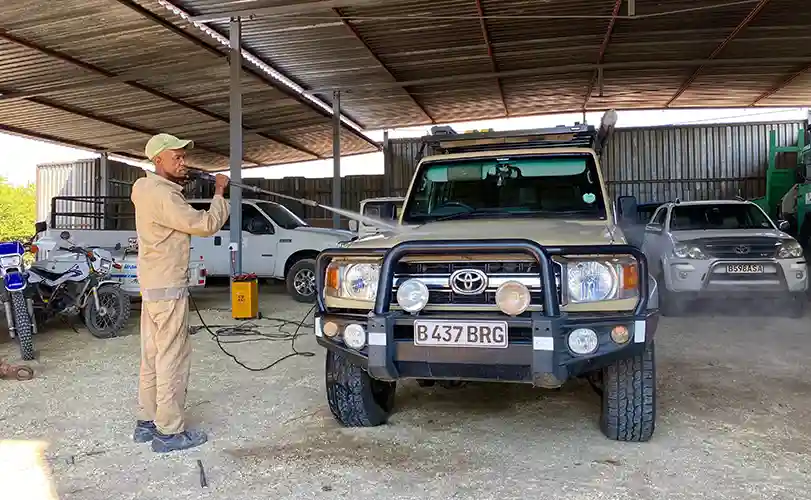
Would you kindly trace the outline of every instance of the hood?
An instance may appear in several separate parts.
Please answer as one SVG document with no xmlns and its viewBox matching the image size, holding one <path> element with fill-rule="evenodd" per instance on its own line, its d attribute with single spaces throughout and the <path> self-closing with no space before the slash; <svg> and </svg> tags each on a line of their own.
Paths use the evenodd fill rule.
<svg viewBox="0 0 811 500">
<path fill-rule="evenodd" d="M 711 238 L 729 238 L 768 237 L 780 239 L 791 239 L 789 235 L 776 229 L 757 229 L 716 230 L 694 230 L 672 231 L 672 237 L 674 241 L 679 242 L 691 241 L 691 240 Z"/>
<path fill-rule="evenodd" d="M 322 235 L 326 235 L 333 236 L 338 239 L 350 239 L 356 235 L 352 232 L 347 230 L 327 228 L 316 227 L 310 226 L 301 226 L 294 229 L 295 231 L 299 232 Z"/>
<path fill-rule="evenodd" d="M 547 246 L 572 245 L 625 244 L 625 239 L 618 227 L 613 227 L 613 239 L 609 227 L 605 221 L 594 221 L 547 219 L 480 219 L 476 220 L 454 220 L 429 223 L 417 226 L 403 226 L 400 232 L 387 231 L 361 238 L 348 245 L 352 248 L 389 248 L 405 241 L 413 241 L 438 239 L 447 240 L 456 240 L 476 238 L 499 239 L 528 239 Z"/>
</svg>

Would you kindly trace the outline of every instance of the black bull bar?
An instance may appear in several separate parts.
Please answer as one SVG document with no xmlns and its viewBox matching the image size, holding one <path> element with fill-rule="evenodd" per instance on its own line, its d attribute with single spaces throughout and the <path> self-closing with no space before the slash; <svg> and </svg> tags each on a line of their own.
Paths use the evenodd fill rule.
<svg viewBox="0 0 811 500">
<path fill-rule="evenodd" d="M 323 295 L 327 267 L 333 258 L 355 256 L 373 257 L 382 255 L 383 259 L 379 276 L 377 294 L 373 311 L 378 316 L 388 314 L 390 309 L 395 266 L 407 255 L 439 255 L 449 253 L 488 254 L 505 254 L 519 252 L 530 254 L 539 263 L 543 298 L 543 308 L 542 315 L 547 318 L 560 317 L 560 309 L 551 256 L 615 255 L 631 255 L 636 259 L 638 267 L 638 300 L 633 313 L 636 317 L 644 315 L 647 309 L 649 289 L 647 258 L 638 248 L 628 245 L 543 246 L 533 241 L 524 239 L 453 240 L 424 240 L 403 242 L 389 249 L 359 248 L 336 248 L 326 249 L 319 254 L 316 260 L 316 293 L 317 305 L 320 313 L 329 313 Z"/>
</svg>

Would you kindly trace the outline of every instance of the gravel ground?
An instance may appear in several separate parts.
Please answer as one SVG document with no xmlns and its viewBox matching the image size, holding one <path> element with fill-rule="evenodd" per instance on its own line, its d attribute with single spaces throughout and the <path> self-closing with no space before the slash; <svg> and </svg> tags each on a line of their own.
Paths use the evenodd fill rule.
<svg viewBox="0 0 811 500">
<path fill-rule="evenodd" d="M 296 346 L 317 356 L 291 358 L 267 371 L 249 372 L 224 355 L 206 331 L 196 334 L 188 408 L 190 421 L 209 431 L 210 442 L 200 448 L 167 455 L 153 454 L 148 445 L 131 442 L 139 356 L 138 315 L 135 309 L 127 335 L 105 341 L 56 325 L 34 339 L 41 361 L 33 363 L 37 378 L 28 382 L 0 381 L 0 491 L 3 498 L 108 500 L 113 499 L 385 499 L 396 498 L 477 499 L 549 498 L 564 494 L 570 499 L 653 498 L 809 498 L 811 427 L 811 376 L 804 366 L 811 355 L 809 319 L 799 320 L 750 315 L 743 318 L 738 308 L 721 315 L 662 320 L 657 336 L 659 400 L 657 430 L 653 440 L 642 445 L 607 441 L 597 427 L 599 400 L 586 383 L 573 382 L 556 392 L 523 386 L 479 384 L 456 390 L 422 389 L 409 382 L 398 388 L 398 408 L 389 425 L 371 429 L 341 429 L 334 421 L 324 401 L 323 354 L 308 328 Z M 289 342 L 259 342 L 226 346 L 248 365 L 258 367 L 290 352 Z M 261 295 L 261 309 L 268 315 L 300 320 L 310 308 L 274 291 Z M 231 323 L 225 289 L 212 289 L 197 301 L 208 323 Z M 0 358 L 19 360 L 15 344 L 0 344 Z M 197 460 L 203 462 L 209 487 L 201 488 Z"/>
</svg>

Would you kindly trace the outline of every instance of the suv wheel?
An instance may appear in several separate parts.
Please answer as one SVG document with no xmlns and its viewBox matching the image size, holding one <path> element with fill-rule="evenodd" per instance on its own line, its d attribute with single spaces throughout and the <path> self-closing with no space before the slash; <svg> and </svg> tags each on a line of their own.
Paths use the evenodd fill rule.
<svg viewBox="0 0 811 500">
<path fill-rule="evenodd" d="M 660 285 L 659 289 L 660 311 L 663 316 L 681 316 L 685 314 L 688 303 L 687 297 L 681 296 L 681 294 L 667 290 L 667 288 L 663 277 L 661 277 L 657 280 Z"/>
<path fill-rule="evenodd" d="M 652 342 L 647 344 L 643 354 L 626 359 L 616 361 L 602 370 L 602 394 L 601 429 L 607 438 L 619 441 L 642 442 L 649 441 L 654 432 L 656 415 L 656 380 L 654 346 Z"/>
<path fill-rule="evenodd" d="M 303 259 L 296 262 L 289 270 L 286 277 L 286 287 L 288 292 L 296 301 L 301 302 L 310 303 L 315 302 L 316 293 L 315 278 L 315 259 Z"/>
<path fill-rule="evenodd" d="M 806 311 L 809 299 L 805 293 L 796 293 L 790 295 L 788 301 L 788 315 L 792 318 L 803 318 Z"/>
<path fill-rule="evenodd" d="M 396 383 L 379 381 L 370 377 L 368 373 L 359 366 L 351 363 L 344 354 L 328 350 L 326 356 L 326 389 L 328 404 L 333 415 L 341 424 L 347 427 L 369 427 L 378 426 L 386 423 L 393 409 L 396 389 Z"/>
</svg>

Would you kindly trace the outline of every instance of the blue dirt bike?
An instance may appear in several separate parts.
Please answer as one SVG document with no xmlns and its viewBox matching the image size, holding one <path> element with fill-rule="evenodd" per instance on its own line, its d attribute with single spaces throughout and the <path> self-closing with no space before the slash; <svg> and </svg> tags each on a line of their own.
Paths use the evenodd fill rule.
<svg viewBox="0 0 811 500">
<path fill-rule="evenodd" d="M 32 299 L 25 297 L 24 292 L 28 284 L 28 280 L 23 257 L 26 251 L 26 244 L 19 241 L 12 241 L 8 242 L 0 242 L 0 277 L 2 284 L 0 291 L 0 300 L 4 307 L 9 333 L 12 338 L 18 340 L 22 359 L 29 361 L 34 359 L 33 338 L 36 327 Z"/>
</svg>

